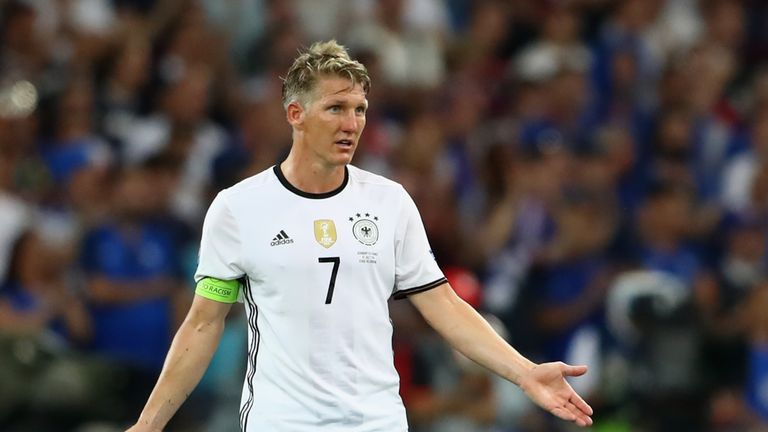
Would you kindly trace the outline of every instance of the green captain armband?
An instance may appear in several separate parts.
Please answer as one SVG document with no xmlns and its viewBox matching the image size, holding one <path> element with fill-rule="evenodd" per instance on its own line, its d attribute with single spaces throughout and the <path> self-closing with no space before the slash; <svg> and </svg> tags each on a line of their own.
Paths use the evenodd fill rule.
<svg viewBox="0 0 768 432">
<path fill-rule="evenodd" d="M 239 288 L 240 284 L 238 280 L 223 280 L 210 277 L 207 277 L 202 279 L 197 283 L 195 292 L 196 294 L 211 300 L 224 303 L 236 303 L 238 298 Z"/>
</svg>

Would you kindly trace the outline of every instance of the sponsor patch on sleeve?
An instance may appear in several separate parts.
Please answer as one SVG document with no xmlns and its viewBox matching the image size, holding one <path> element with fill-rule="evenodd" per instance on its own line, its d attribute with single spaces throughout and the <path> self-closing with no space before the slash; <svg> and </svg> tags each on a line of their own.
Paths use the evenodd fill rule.
<svg viewBox="0 0 768 432">
<path fill-rule="evenodd" d="M 202 279 L 197 283 L 195 293 L 208 299 L 224 303 L 236 303 L 237 301 L 240 285 L 239 280 L 224 280 L 208 277 Z"/>
</svg>

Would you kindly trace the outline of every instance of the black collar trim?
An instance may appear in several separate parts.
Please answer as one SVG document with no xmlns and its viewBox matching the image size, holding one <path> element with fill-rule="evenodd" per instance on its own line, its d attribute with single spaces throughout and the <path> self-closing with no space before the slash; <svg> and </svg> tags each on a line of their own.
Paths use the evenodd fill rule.
<svg viewBox="0 0 768 432">
<path fill-rule="evenodd" d="M 344 178 L 342 184 L 337 188 L 331 191 L 322 193 L 311 193 L 300 190 L 291 184 L 285 177 L 280 167 L 280 164 L 276 164 L 273 168 L 275 174 L 282 185 L 291 192 L 302 197 L 310 199 L 323 199 L 332 197 L 340 193 L 347 186 L 349 179 L 349 172 L 346 166 L 344 168 Z"/>
</svg>

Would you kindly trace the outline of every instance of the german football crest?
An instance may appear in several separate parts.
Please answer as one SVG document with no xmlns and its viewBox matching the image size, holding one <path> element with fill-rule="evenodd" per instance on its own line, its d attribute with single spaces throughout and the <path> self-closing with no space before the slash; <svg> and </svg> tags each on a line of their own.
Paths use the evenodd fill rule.
<svg viewBox="0 0 768 432">
<path fill-rule="evenodd" d="M 333 220 L 322 219 L 324 220 L 314 220 L 314 232 L 316 241 L 325 248 L 329 248 L 337 241 L 337 234 L 335 225 Z"/>
<path fill-rule="evenodd" d="M 378 217 L 372 216 L 368 213 L 362 215 L 358 212 L 355 216 L 348 219 L 354 223 L 352 229 L 354 237 L 360 242 L 365 245 L 370 246 L 374 245 L 377 241 L 379 237 L 379 230 L 375 221 L 378 221 Z"/>
</svg>

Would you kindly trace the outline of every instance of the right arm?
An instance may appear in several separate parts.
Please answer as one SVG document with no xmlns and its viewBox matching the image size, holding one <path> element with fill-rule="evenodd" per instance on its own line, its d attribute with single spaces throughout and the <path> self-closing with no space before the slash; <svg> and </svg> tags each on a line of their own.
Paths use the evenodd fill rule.
<svg viewBox="0 0 768 432">
<path fill-rule="evenodd" d="M 218 346 L 224 327 L 226 317 L 232 304 L 215 301 L 196 295 L 187 316 L 175 336 L 159 378 L 136 424 L 128 432 L 148 432 L 161 431 L 197 385 L 208 366 Z"/>
</svg>

